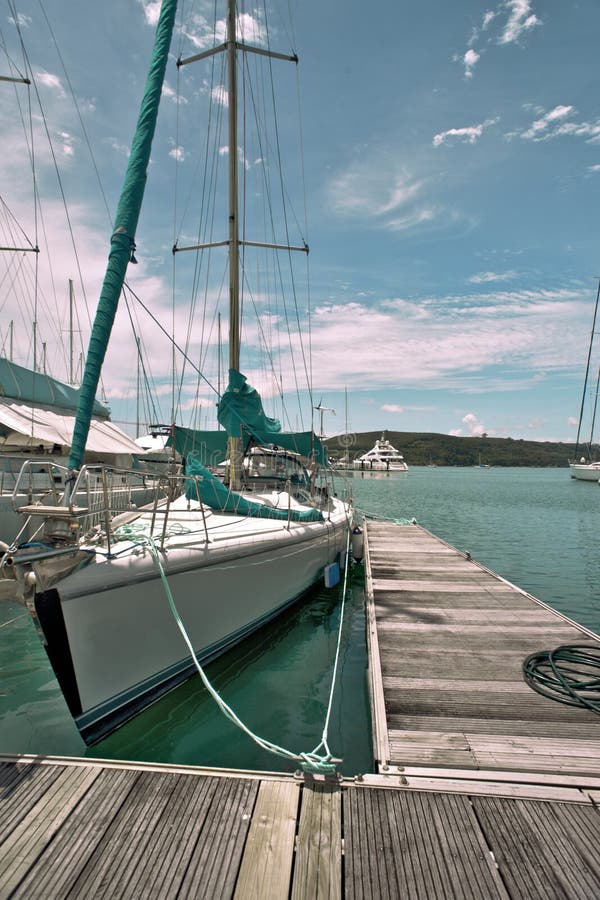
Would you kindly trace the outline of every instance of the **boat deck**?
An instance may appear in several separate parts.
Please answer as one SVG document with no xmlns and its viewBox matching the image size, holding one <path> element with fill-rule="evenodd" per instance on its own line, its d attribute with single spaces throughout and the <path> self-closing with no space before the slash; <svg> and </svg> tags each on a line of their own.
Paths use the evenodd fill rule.
<svg viewBox="0 0 600 900">
<path fill-rule="evenodd" d="M 257 898 L 261 900 L 418 897 L 429 898 L 597 898 L 600 894 L 600 814 L 594 801 L 600 799 L 598 788 L 542 788 L 493 784 L 450 790 L 414 789 L 374 775 L 375 783 L 329 783 L 290 776 L 97 761 L 4 757 L 0 762 L 0 898 L 144 897 L 149 898 Z"/>
<path fill-rule="evenodd" d="M 568 706 L 538 694 L 523 680 L 522 663 L 529 654 L 567 644 L 599 645 L 599 638 L 495 574 L 419 526 L 368 521 L 365 528 L 370 676 L 374 729 L 374 751 L 380 772 L 402 771 L 426 774 L 433 769 L 458 770 L 518 772 L 600 776 L 600 716 L 585 709 Z"/>
</svg>

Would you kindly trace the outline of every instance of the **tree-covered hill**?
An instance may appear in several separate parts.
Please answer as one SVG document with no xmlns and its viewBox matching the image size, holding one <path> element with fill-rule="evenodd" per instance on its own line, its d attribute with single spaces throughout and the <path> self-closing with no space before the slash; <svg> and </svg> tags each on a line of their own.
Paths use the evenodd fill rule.
<svg viewBox="0 0 600 900">
<path fill-rule="evenodd" d="M 477 465 L 531 467 L 566 467 L 575 454 L 575 445 L 570 443 L 537 442 L 520 439 L 488 437 L 459 437 L 441 434 L 386 431 L 385 436 L 404 456 L 408 465 L 470 466 Z M 372 448 L 382 434 L 381 430 L 332 437 L 325 440 L 328 454 L 334 459 L 342 457 L 347 446 L 351 459 Z M 585 455 L 585 450 L 579 448 L 578 457 Z"/>
</svg>

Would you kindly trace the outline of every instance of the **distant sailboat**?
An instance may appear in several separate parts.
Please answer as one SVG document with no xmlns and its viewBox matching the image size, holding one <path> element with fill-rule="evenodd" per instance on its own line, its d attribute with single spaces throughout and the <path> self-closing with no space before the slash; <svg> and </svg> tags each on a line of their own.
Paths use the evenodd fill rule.
<svg viewBox="0 0 600 900">
<path fill-rule="evenodd" d="M 580 444 L 582 426 L 586 407 L 589 375 L 592 362 L 596 324 L 600 294 L 600 280 L 599 280 L 594 309 L 592 327 L 589 344 L 581 403 L 574 459 L 569 461 L 571 477 L 577 480 L 589 481 L 598 483 L 600 479 L 600 463 L 593 445 L 600 381 L 600 367 L 596 383 L 593 401 L 591 405 L 590 434 L 587 444 Z M 579 457 L 581 449 L 585 449 L 585 454 Z"/>
<path fill-rule="evenodd" d="M 228 74 L 227 85 L 229 195 L 227 221 L 229 266 L 229 383 L 218 405 L 219 420 L 226 431 L 200 432 L 176 428 L 171 439 L 186 462 L 185 480 L 170 479 L 168 498 L 147 509 L 100 522 L 91 533 L 86 526 L 88 511 L 71 502 L 88 475 L 83 459 L 100 372 L 124 276 L 135 246 L 134 240 L 175 16 L 176 0 L 163 0 L 157 27 L 154 52 L 111 242 L 109 262 L 88 352 L 67 475 L 72 495 L 59 507 L 28 506 L 21 511 L 44 521 L 43 536 L 35 547 L 15 547 L 4 567 L 17 578 L 23 600 L 32 612 L 73 717 L 86 743 L 96 742 L 193 672 L 193 664 L 170 611 L 165 580 L 199 659 L 205 661 L 217 656 L 286 608 L 336 564 L 347 547 L 352 526 L 352 507 L 316 481 L 316 469 L 328 466 L 323 446 L 312 432 L 285 434 L 276 420 L 265 416 L 260 397 L 240 371 L 240 247 L 276 246 L 247 241 L 241 229 L 237 186 L 239 162 L 237 130 L 237 55 L 254 53 L 272 59 L 297 59 L 240 41 L 237 31 L 238 14 L 234 0 L 228 1 L 225 42 L 187 59 L 179 59 L 179 66 L 223 53 Z M 228 459 L 226 485 L 206 467 L 219 457 Z M 199 252 L 217 244 L 207 243 L 184 249 Z"/>
</svg>

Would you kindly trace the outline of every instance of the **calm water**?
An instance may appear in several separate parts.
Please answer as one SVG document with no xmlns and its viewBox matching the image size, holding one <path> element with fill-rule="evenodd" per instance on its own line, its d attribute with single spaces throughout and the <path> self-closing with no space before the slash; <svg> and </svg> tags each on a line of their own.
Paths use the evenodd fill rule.
<svg viewBox="0 0 600 900">
<path fill-rule="evenodd" d="M 351 479 L 356 506 L 365 511 L 393 518 L 411 518 L 503 576 L 596 632 L 600 632 L 600 562 L 597 551 L 599 486 L 571 481 L 567 469 L 475 469 L 414 467 L 407 475 L 361 475 Z M 258 748 L 224 719 L 195 677 L 94 748 L 86 750 L 72 722 L 29 617 L 16 604 L 0 604 L 0 751 L 157 761 L 201 765 L 278 770 L 294 768 Z M 208 668 L 209 674 L 224 698 L 253 730 L 272 741 L 296 751 L 310 750 L 320 742 L 339 623 L 339 591 L 315 590 L 307 600 Z M 364 596 L 360 569 L 355 572 L 347 602 L 340 676 L 330 728 L 331 751 L 344 758 L 345 775 L 371 769 L 363 610 Z"/>
</svg>

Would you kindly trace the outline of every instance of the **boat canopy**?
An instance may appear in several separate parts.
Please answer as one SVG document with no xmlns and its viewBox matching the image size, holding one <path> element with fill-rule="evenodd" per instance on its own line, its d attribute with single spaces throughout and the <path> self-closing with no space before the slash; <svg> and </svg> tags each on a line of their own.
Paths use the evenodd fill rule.
<svg viewBox="0 0 600 900">
<path fill-rule="evenodd" d="M 322 512 L 315 508 L 302 509 L 273 507 L 262 502 L 249 499 L 225 486 L 221 480 L 198 462 L 194 456 L 186 462 L 186 474 L 195 477 L 186 479 L 186 497 L 190 500 L 200 500 L 214 510 L 235 513 L 253 518 L 259 518 L 296 521 L 301 522 L 320 522 L 324 519 Z"/>
<path fill-rule="evenodd" d="M 306 458 L 314 457 L 315 461 L 324 467 L 328 467 L 328 461 L 325 449 L 314 432 L 282 432 L 279 420 L 266 416 L 259 393 L 247 383 L 246 376 L 234 369 L 230 369 L 228 386 L 218 405 L 218 420 L 226 430 L 228 436 L 240 438 L 244 432 L 252 438 L 258 446 L 275 446 L 297 453 Z"/>
<path fill-rule="evenodd" d="M 0 397 L 20 401 L 27 404 L 34 404 L 43 407 L 52 407 L 76 413 L 79 398 L 79 390 L 63 383 L 43 373 L 34 371 L 16 364 L 0 356 Z M 102 418 L 109 418 L 110 412 L 106 406 L 95 400 L 92 409 L 92 415 Z"/>
<path fill-rule="evenodd" d="M 74 412 L 68 414 L 57 409 L 52 409 L 15 403 L 4 397 L 0 397 L 0 446 L 9 447 L 36 447 L 40 445 L 71 447 L 75 418 Z M 140 450 L 136 443 L 106 418 L 91 419 L 87 450 L 95 453 L 122 454 L 139 454 Z"/>
</svg>

